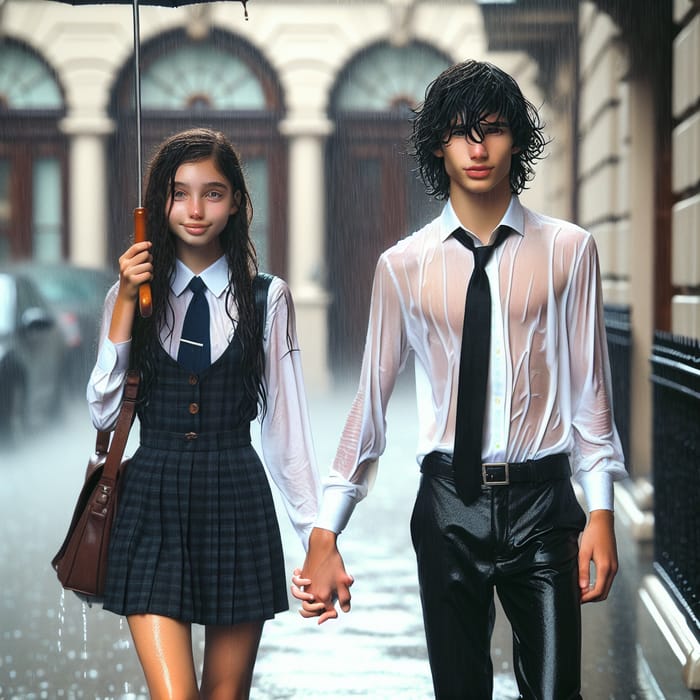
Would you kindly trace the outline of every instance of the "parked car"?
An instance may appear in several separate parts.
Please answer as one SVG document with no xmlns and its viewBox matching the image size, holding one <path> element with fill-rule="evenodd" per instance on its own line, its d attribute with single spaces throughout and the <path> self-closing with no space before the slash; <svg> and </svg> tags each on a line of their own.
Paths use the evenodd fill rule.
<svg viewBox="0 0 700 700">
<path fill-rule="evenodd" d="M 63 385 L 62 373 L 65 359 L 66 348 L 64 337 L 52 308 L 31 279 L 19 271 L 12 269 L 0 269 L 0 438 L 4 441 L 17 439 L 28 426 L 36 425 L 60 407 Z"/>
<path fill-rule="evenodd" d="M 19 269 L 33 280 L 54 309 L 69 349 L 66 360 L 65 374 L 67 386 L 72 393 L 82 394 L 95 361 L 99 328 L 105 296 L 108 290 L 117 279 L 116 273 L 103 269 L 88 268 L 62 263 L 51 264 L 32 262 L 19 264 Z"/>
</svg>

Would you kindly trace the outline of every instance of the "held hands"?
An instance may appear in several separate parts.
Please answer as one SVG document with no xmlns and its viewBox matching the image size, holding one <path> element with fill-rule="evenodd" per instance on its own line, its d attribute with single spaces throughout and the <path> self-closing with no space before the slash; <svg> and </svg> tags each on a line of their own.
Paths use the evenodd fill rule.
<svg viewBox="0 0 700 700">
<path fill-rule="evenodd" d="M 293 596 L 303 602 L 299 611 L 304 618 L 319 617 L 318 624 L 338 617 L 338 612 L 335 606 L 336 599 L 342 611 L 349 613 L 351 596 L 349 589 L 354 580 L 345 570 L 344 563 L 336 545 L 337 534 L 320 528 L 314 528 L 310 536 L 308 553 L 302 569 L 294 569 L 291 590 Z"/>
<path fill-rule="evenodd" d="M 612 511 L 606 510 L 595 510 L 590 513 L 589 523 L 582 533 L 579 550 L 579 585 L 581 593 L 581 603 L 604 601 L 609 593 L 618 568 L 617 550 L 614 529 L 614 515 Z M 595 583 L 591 586 L 590 579 L 590 566 L 592 561 L 595 566 Z"/>
<path fill-rule="evenodd" d="M 140 284 L 151 281 L 153 269 L 150 240 L 138 243 L 134 243 L 119 259 L 120 280 L 119 287 L 119 296 L 125 300 L 136 301 Z"/>
</svg>

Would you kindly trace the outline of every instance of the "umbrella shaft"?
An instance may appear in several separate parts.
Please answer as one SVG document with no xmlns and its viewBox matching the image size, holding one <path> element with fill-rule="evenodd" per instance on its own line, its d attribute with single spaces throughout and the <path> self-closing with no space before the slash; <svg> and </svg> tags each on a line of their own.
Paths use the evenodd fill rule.
<svg viewBox="0 0 700 700">
<path fill-rule="evenodd" d="M 139 10 L 138 0 L 133 0 L 134 53 L 134 81 L 137 144 L 137 176 L 138 198 L 139 208 L 143 203 L 142 181 L 143 177 L 142 170 L 142 145 L 141 122 L 141 85 L 140 62 L 140 33 Z"/>
</svg>

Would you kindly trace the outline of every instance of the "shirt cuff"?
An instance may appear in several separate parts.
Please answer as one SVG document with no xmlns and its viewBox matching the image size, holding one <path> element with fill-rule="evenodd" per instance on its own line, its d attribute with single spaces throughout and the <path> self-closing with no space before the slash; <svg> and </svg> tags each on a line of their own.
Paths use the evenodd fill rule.
<svg viewBox="0 0 700 700">
<path fill-rule="evenodd" d="M 314 526 L 324 529 L 329 530 L 338 534 L 342 532 L 347 525 L 356 505 L 356 502 L 352 495 L 340 488 L 326 487 L 324 490 L 318 516 Z"/>
<path fill-rule="evenodd" d="M 614 510 L 613 476 L 607 472 L 603 471 L 578 472 L 575 477 L 580 484 L 584 492 L 589 512 L 595 510 Z"/>
</svg>

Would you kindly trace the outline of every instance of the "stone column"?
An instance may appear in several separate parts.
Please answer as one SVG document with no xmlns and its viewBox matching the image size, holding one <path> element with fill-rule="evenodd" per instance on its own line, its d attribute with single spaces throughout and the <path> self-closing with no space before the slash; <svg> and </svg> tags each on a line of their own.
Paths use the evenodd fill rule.
<svg viewBox="0 0 700 700">
<path fill-rule="evenodd" d="M 649 479 L 651 471 L 652 451 L 652 405 L 651 386 L 649 382 L 649 363 L 654 326 L 654 258 L 654 182 L 653 175 L 655 166 L 653 149 L 645 146 L 654 142 L 653 107 L 653 98 L 648 81 L 641 80 L 631 82 L 629 111 L 631 142 L 632 146 L 629 150 L 629 172 L 632 178 L 630 208 L 629 268 L 631 272 L 629 292 L 632 303 L 632 346 L 634 350 L 632 358 L 630 397 L 631 409 L 631 457 L 635 476 L 641 479 Z"/>
<path fill-rule="evenodd" d="M 324 155 L 326 138 L 333 131 L 333 124 L 323 116 L 292 116 L 280 123 L 280 132 L 288 138 L 289 166 L 288 186 L 289 206 L 289 223 L 288 242 L 289 258 L 287 276 L 294 297 L 297 313 L 297 327 L 302 354 L 305 378 L 309 390 L 322 392 L 329 387 L 330 379 L 327 348 L 328 340 L 327 310 L 330 300 L 325 288 L 325 166 Z"/>
<path fill-rule="evenodd" d="M 70 137 L 69 156 L 69 214 L 70 228 L 69 235 L 70 263 L 92 267 L 102 267 L 108 264 L 107 255 L 107 238 L 108 234 L 107 215 L 108 196 L 106 177 L 106 152 L 105 137 L 113 132 L 114 126 L 112 121 L 104 117 L 87 118 L 67 117 L 61 124 L 61 130 Z"/>
</svg>

